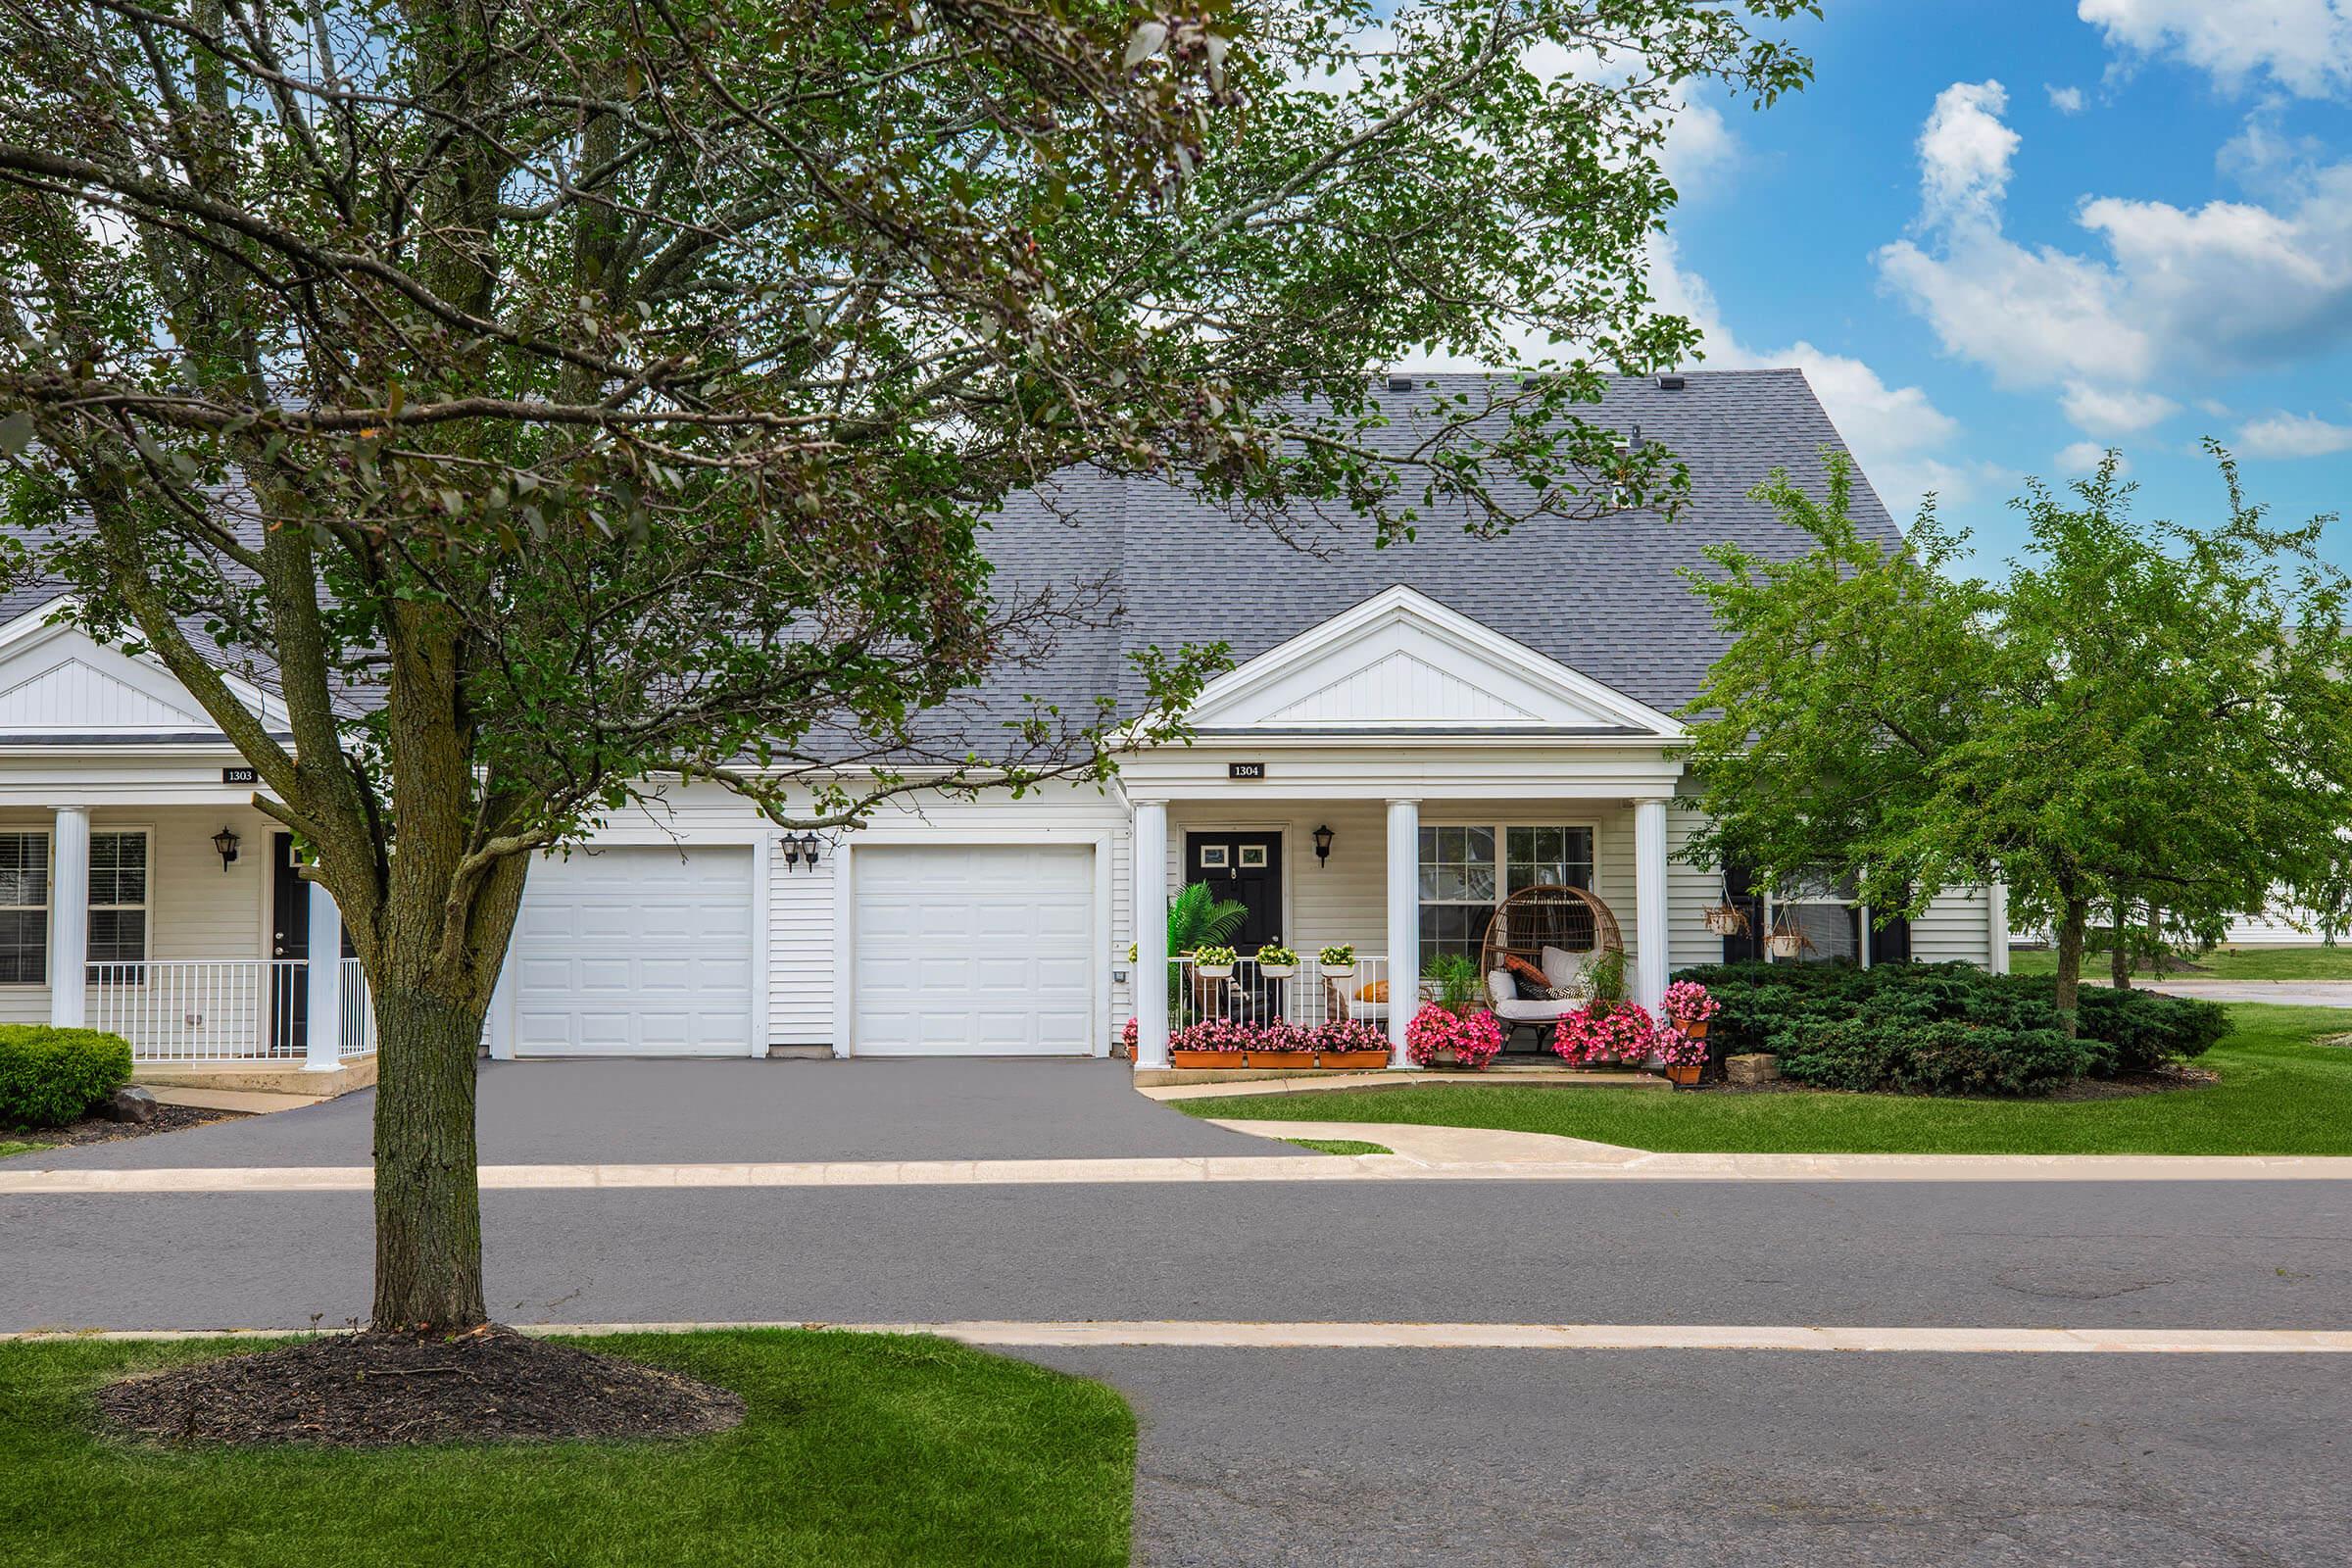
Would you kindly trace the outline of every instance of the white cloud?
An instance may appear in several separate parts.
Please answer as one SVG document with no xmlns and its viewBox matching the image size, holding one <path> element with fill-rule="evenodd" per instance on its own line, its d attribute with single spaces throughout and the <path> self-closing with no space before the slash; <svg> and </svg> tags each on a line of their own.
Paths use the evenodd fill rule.
<svg viewBox="0 0 2352 1568">
<path fill-rule="evenodd" d="M 2331 422 L 2315 415 L 2295 415 L 2278 412 L 2247 421 L 2239 430 L 2236 445 L 2243 454 L 2257 457 L 2293 459 L 2329 456 L 2352 450 L 2352 425 Z"/>
<path fill-rule="evenodd" d="M 2068 383 L 2060 405 L 2077 427 L 2100 435 L 2125 435 L 2147 429 L 2180 412 L 2180 405 L 2159 394 L 2096 386 L 2078 381 Z"/>
<path fill-rule="evenodd" d="M 1920 136 L 1921 215 L 1913 236 L 1884 247 L 1877 256 L 1882 281 L 1932 325 L 1946 351 L 1982 365 L 2005 387 L 2061 389 L 2068 416 L 2094 436 L 2142 430 L 2178 410 L 2165 389 L 2304 356 L 2352 334 L 2352 162 L 2302 172 L 2278 208 L 2219 200 L 2194 209 L 2118 197 L 2086 198 L 2076 213 L 2081 227 L 2103 243 L 2104 255 L 2019 244 L 2004 232 L 2002 202 L 2019 138 L 1999 119 L 2007 99 L 1997 83 L 1958 83 L 1939 95 Z"/>
<path fill-rule="evenodd" d="M 1988 466 L 1953 464 L 1936 456 L 1961 434 L 1960 423 L 1936 407 L 1920 386 L 1890 386 L 1866 362 L 1823 350 L 1803 339 L 1779 349 L 1758 351 L 1747 346 L 1724 323 L 1718 304 L 1704 278 L 1684 267 L 1670 235 L 1652 240 L 1647 281 L 1660 310 L 1689 318 L 1702 331 L 1705 368 L 1725 369 L 1794 367 L 1801 369 L 1890 513 L 1906 519 L 1930 490 L 1953 505 L 1971 498 L 1980 484 L 2006 476 Z"/>
<path fill-rule="evenodd" d="M 2058 86 L 2045 84 L 2045 92 L 2052 107 L 2062 114 L 2071 116 L 2082 113 L 2085 106 L 2085 97 L 2079 85 Z"/>
<path fill-rule="evenodd" d="M 2078 17 L 2100 29 L 2110 47 L 2141 56 L 2172 56 L 2205 72 L 2225 90 L 2240 90 L 2254 77 L 2265 76 L 2301 97 L 2337 96 L 2352 87 L 2352 0 L 2079 0 Z"/>
<path fill-rule="evenodd" d="M 2053 457 L 2053 466 L 2060 472 L 2073 475 L 2085 475 L 2095 471 L 2106 457 L 2108 449 L 2094 441 L 2078 441 L 2063 448 Z M 2119 455 L 2117 468 L 2118 475 L 2130 474 L 2130 462 Z"/>
</svg>

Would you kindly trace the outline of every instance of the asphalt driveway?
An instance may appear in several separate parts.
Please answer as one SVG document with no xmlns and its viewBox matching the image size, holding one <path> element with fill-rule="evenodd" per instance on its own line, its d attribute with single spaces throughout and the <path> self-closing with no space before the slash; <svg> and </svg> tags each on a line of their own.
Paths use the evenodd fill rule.
<svg viewBox="0 0 2352 1568">
<path fill-rule="evenodd" d="M 1298 1154 L 1296 1147 L 1224 1129 L 1179 1113 L 1134 1093 L 1127 1064 L 1106 1059 L 623 1059 L 483 1063 L 479 1076 L 479 1155 L 484 1164 L 772 1162 L 864 1160 Z M 188 1131 L 30 1155 L 24 1161 L 49 1168 L 119 1168 L 353 1165 L 370 1161 L 373 1090 L 319 1104 Z"/>
</svg>

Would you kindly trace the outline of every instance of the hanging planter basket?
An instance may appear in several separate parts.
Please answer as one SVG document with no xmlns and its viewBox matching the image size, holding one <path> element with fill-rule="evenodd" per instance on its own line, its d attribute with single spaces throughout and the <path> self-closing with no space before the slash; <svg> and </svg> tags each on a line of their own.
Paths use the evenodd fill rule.
<svg viewBox="0 0 2352 1568">
<path fill-rule="evenodd" d="M 1706 907 L 1702 916 L 1705 927 L 1712 934 L 1728 937 L 1745 935 L 1751 927 L 1746 912 L 1737 905 L 1727 903 Z"/>
</svg>

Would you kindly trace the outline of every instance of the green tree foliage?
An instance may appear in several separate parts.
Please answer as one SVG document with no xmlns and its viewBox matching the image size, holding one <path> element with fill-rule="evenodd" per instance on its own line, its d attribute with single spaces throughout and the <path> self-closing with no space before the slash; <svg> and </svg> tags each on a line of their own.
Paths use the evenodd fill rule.
<svg viewBox="0 0 2352 1568">
<path fill-rule="evenodd" d="M 2157 900 L 2180 929 L 2204 936 L 2279 891 L 2336 922 L 2344 908 L 2352 801 L 2352 701 L 2346 701 L 2346 581 L 2314 553 L 2325 522 L 2275 530 L 2240 492 L 2234 467 L 2217 446 L 2229 514 L 2210 529 L 2135 520 L 2114 458 L 2063 497 L 2036 485 L 2017 504 L 2028 522 L 2029 550 L 1997 583 L 1955 572 L 1964 540 L 1925 508 L 1902 546 L 1862 537 L 1851 518 L 1851 462 L 1832 452 L 1819 495 L 1778 472 L 1758 492 L 1812 548 L 1778 562 L 1727 547 L 1707 552 L 1716 568 L 1688 573 L 1732 640 L 1695 703 L 1690 761 L 1709 822 L 1680 852 L 1694 864 L 1745 863 L 1782 882 L 1818 867 L 1852 876 L 1877 911 L 1915 912 L 1947 887 L 2006 882 L 2014 916 L 2057 930 L 2060 1009 L 2073 1020 L 2085 929 L 2095 904 Z"/>
<path fill-rule="evenodd" d="M 17 553 L 74 584 L 90 627 L 154 649 L 242 751 L 340 906 L 378 1005 L 376 1320 L 459 1325 L 481 1317 L 470 1064 L 530 859 L 678 777 L 724 783 L 790 826 L 855 824 L 891 793 L 1104 777 L 1118 744 L 1168 736 L 1219 649 L 1150 650 L 1080 710 L 1021 698 L 1071 632 L 1119 613 L 1108 584 L 992 578 L 982 531 L 1006 495 L 1077 466 L 1162 476 L 1261 526 L 1321 516 L 1395 538 L 1442 507 L 1479 528 L 1680 495 L 1674 465 L 1576 416 L 1609 368 L 1641 371 L 1681 358 L 1694 333 L 1649 309 L 1640 252 L 1674 198 L 1655 156 L 1681 93 L 1702 78 L 1770 102 L 1809 67 L 1758 26 L 1813 10 L 1807 0 L 1429 0 L 1376 17 L 1366 0 L 1279 0 L 1169 10 L 1021 0 L 0 0 L 0 434 Z M 1404 439 L 1368 394 L 1367 372 L 1429 345 L 1501 364 L 1517 342 L 1555 343 L 1544 373 L 1433 407 Z M 999 739 L 975 750 L 939 718 L 987 673 Z M 282 688 L 292 741 L 240 702 L 222 663 Z"/>
</svg>

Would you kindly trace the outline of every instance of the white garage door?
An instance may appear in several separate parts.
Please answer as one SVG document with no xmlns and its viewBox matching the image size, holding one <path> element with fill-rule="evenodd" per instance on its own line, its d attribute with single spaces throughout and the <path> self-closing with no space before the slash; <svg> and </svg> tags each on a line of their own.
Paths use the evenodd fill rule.
<svg viewBox="0 0 2352 1568">
<path fill-rule="evenodd" d="M 1087 1053 L 1093 1046 L 1094 851 L 1084 847 L 971 846 L 858 848 L 854 864 L 854 1052 L 862 1054 L 1066 1054 Z"/>
<path fill-rule="evenodd" d="M 536 860 L 529 873 L 508 968 L 516 1054 L 711 1055 L 749 1054 L 753 1025 L 753 855 L 748 847 L 629 847 Z"/>
</svg>

